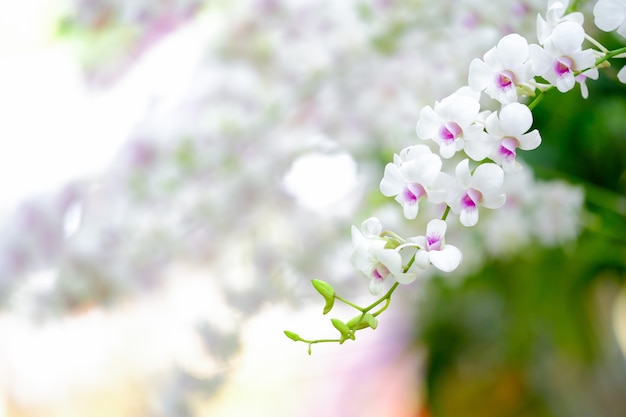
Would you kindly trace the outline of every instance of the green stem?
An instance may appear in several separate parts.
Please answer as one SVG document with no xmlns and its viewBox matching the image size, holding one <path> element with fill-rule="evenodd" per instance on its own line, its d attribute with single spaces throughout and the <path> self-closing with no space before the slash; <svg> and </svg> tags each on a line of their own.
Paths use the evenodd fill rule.
<svg viewBox="0 0 626 417">
<path fill-rule="evenodd" d="M 547 92 L 553 90 L 555 86 L 551 86 L 546 89 L 540 90 L 540 91 L 533 100 L 528 106 L 529 109 L 532 110 L 539 104 Z"/>
<path fill-rule="evenodd" d="M 309 340 L 300 338 L 302 339 L 298 340 L 307 344 L 311 345 L 319 343 L 337 343 L 341 341 L 340 339 L 327 339 Z"/>
<path fill-rule="evenodd" d="M 340 296 L 336 295 L 335 294 L 335 299 L 336 299 L 354 308 L 359 311 L 364 312 L 366 312 L 363 308 L 359 306 Z"/>
<path fill-rule="evenodd" d="M 596 59 L 595 65 L 596 67 L 603 63 L 603 62 L 607 61 L 612 58 L 623 53 L 626 53 L 626 47 L 622 47 L 607 53 L 602 57 L 597 60 Z"/>
<path fill-rule="evenodd" d="M 391 299 L 390 297 L 385 300 L 386 301 L 384 306 L 379 310 L 371 314 L 375 317 L 376 317 L 386 310 L 390 304 Z"/>
<path fill-rule="evenodd" d="M 381 297 L 373 303 L 366 307 L 361 310 L 364 313 L 366 313 L 373 309 L 384 301 L 389 300 L 394 291 L 396 290 L 400 283 L 396 282 L 395 282 L 391 288 Z M 405 270 L 405 271 L 408 270 L 408 266 Z"/>
<path fill-rule="evenodd" d="M 446 208 L 441 218 L 441 220 L 444 220 L 444 222 L 447 218 L 451 209 L 449 205 L 446 205 Z M 413 257 L 412 261 L 414 259 Z"/>
<path fill-rule="evenodd" d="M 401 242 L 405 240 L 397 234 L 392 231 L 386 230 L 381 233 L 381 237 L 389 236 Z"/>
</svg>

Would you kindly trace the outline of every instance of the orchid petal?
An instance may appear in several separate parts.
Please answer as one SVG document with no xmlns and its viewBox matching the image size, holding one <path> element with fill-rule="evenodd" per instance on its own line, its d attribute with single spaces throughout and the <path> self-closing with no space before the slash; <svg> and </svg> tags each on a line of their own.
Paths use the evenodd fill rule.
<svg viewBox="0 0 626 417">
<path fill-rule="evenodd" d="M 444 272 L 449 272 L 453 271 L 458 267 L 462 260 L 463 256 L 461 251 L 456 247 L 452 245 L 445 245 L 445 247 L 438 251 L 431 251 L 429 254 L 430 261 L 435 267 Z"/>
</svg>

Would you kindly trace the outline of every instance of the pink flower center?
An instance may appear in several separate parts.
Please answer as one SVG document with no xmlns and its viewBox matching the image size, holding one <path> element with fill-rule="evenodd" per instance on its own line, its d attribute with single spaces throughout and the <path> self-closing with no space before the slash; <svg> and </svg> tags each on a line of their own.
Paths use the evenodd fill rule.
<svg viewBox="0 0 626 417">
<path fill-rule="evenodd" d="M 475 208 L 482 198 L 482 194 L 480 191 L 469 188 L 461 198 L 461 205 L 463 209 L 471 208 L 470 209 Z"/>
<path fill-rule="evenodd" d="M 379 263 L 373 270 L 372 273 L 372 277 L 377 280 L 383 280 L 391 273 L 385 265 Z"/>
<path fill-rule="evenodd" d="M 505 70 L 498 73 L 496 77 L 496 83 L 498 87 L 502 90 L 507 90 L 513 88 L 515 80 L 515 74 L 509 70 Z"/>
<path fill-rule="evenodd" d="M 445 142 L 452 142 L 458 138 L 463 132 L 462 128 L 458 124 L 454 122 L 445 122 L 441 127 L 439 134 L 440 138 Z"/>
<path fill-rule="evenodd" d="M 568 74 L 572 72 L 574 64 L 573 60 L 569 57 L 566 56 L 558 58 L 554 61 L 554 70 L 557 76 L 561 77 Z"/>
<path fill-rule="evenodd" d="M 427 236 L 426 238 L 426 242 L 427 246 L 426 250 L 430 251 L 433 250 L 440 250 L 441 248 L 441 236 L 434 234 L 435 235 Z"/>
<path fill-rule="evenodd" d="M 403 191 L 402 196 L 403 201 L 411 204 L 415 204 L 420 198 L 426 194 L 426 192 L 422 185 L 417 183 L 410 183 L 412 184 L 407 184 Z"/>
<path fill-rule="evenodd" d="M 499 154 L 505 159 L 515 159 L 516 155 L 516 148 L 519 147 L 519 142 L 516 138 L 510 137 L 505 137 L 500 143 Z"/>
</svg>

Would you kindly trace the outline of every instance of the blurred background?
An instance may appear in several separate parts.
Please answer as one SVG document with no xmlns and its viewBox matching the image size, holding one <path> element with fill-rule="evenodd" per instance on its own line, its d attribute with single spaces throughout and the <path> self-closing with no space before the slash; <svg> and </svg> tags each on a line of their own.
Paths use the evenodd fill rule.
<svg viewBox="0 0 626 417">
<path fill-rule="evenodd" d="M 544 142 L 538 150 L 522 155 L 528 165 L 521 174 L 507 178 L 507 205 L 481 216 L 479 226 L 470 230 L 450 225 L 448 241 L 460 247 L 466 259 L 454 274 L 426 276 L 398 292 L 376 331 L 364 330 L 355 343 L 313 347 L 313 355 L 283 335 L 286 328 L 308 338 L 333 336 L 335 329 L 321 313 L 323 302 L 309 284 L 311 278 L 325 279 L 347 297 L 368 304 L 367 281 L 350 266 L 350 226 L 374 215 L 405 236 L 419 234 L 424 224 L 404 222 L 400 206 L 377 191 L 385 164 L 403 147 L 417 143 L 414 129 L 420 109 L 466 84 L 468 63 L 493 46 L 505 33 L 518 32 L 534 43 L 536 14 L 545 12 L 545 1 L 299 0 L 26 0 L 3 4 L 0 16 L 0 267 L 0 416 L 115 416 L 142 417 L 231 416 L 443 416 L 624 417 L 626 405 L 626 89 L 616 81 L 616 67 L 603 71 L 599 81 L 589 82 L 590 98 L 584 101 L 578 91 L 548 95 L 533 112 Z M 625 40 L 593 32 L 590 2 L 584 2 L 587 29 L 611 47 Z"/>
</svg>

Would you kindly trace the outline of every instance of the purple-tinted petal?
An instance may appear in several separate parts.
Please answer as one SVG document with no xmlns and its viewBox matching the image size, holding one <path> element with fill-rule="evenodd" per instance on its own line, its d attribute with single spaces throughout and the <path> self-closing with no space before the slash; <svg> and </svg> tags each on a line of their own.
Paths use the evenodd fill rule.
<svg viewBox="0 0 626 417">
<path fill-rule="evenodd" d="M 441 239 L 444 237 L 447 229 L 447 223 L 443 220 L 437 219 L 433 219 L 428 222 L 426 230 L 426 237 L 427 241 L 431 236 L 437 236 Z"/>
<path fill-rule="evenodd" d="M 412 201 L 402 200 L 399 195 L 396 199 L 403 207 L 403 214 L 406 219 L 412 220 L 416 218 L 419 212 L 419 203 L 418 199 Z"/>
</svg>

